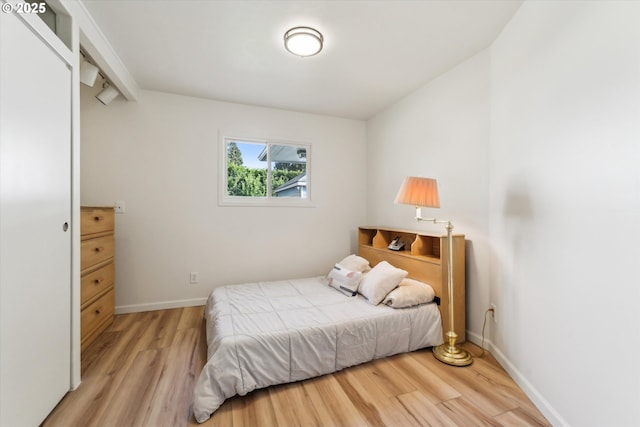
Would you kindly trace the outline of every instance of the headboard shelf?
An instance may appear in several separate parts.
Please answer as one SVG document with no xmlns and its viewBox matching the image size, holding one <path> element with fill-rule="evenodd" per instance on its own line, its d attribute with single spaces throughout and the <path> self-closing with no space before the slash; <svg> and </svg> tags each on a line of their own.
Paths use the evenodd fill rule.
<svg viewBox="0 0 640 427">
<path fill-rule="evenodd" d="M 372 266 L 383 260 L 409 272 L 409 277 L 430 284 L 441 301 L 440 309 L 443 321 L 443 331 L 449 331 L 448 305 L 449 301 L 447 288 L 448 278 L 447 236 L 393 228 L 389 227 L 361 226 L 358 230 L 358 254 L 368 260 Z M 465 341 L 465 235 L 455 234 L 453 238 L 453 271 L 455 331 L 458 335 L 458 342 Z M 396 236 L 406 244 L 401 251 L 388 250 L 388 246 Z"/>
</svg>

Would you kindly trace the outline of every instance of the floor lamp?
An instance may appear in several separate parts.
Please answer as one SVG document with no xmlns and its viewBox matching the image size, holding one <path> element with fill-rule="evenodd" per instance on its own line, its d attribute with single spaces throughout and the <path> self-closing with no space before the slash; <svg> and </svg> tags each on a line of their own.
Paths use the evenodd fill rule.
<svg viewBox="0 0 640 427">
<path fill-rule="evenodd" d="M 473 359 L 470 353 L 456 346 L 457 335 L 454 330 L 453 284 L 453 241 L 452 234 L 453 226 L 450 221 L 422 217 L 421 207 L 439 208 L 440 204 L 436 179 L 417 177 L 406 177 L 395 199 L 395 203 L 412 205 L 416 207 L 416 220 L 432 222 L 436 224 L 446 224 L 448 249 L 448 272 L 447 276 L 449 321 L 450 330 L 446 334 L 447 342 L 433 348 L 434 356 L 440 361 L 450 365 L 459 366 L 466 366 L 472 363 Z"/>
</svg>

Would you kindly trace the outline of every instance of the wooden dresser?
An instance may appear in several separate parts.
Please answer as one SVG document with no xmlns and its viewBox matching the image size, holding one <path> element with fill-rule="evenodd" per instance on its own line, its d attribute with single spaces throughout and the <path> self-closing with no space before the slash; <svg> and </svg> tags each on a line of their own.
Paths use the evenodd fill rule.
<svg viewBox="0 0 640 427">
<path fill-rule="evenodd" d="M 114 318 L 114 272 L 114 230 L 115 220 L 113 207 L 94 207 L 82 206 L 81 211 L 81 346 L 82 352 L 103 331 L 111 324 Z"/>
</svg>

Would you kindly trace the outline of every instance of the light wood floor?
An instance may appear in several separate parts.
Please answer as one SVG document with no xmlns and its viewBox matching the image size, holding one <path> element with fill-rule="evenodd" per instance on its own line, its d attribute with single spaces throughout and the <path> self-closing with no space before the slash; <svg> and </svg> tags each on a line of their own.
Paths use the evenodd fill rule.
<svg viewBox="0 0 640 427">
<path fill-rule="evenodd" d="M 549 426 L 548 422 L 489 354 L 475 359 L 471 366 L 462 368 L 447 366 L 435 360 L 429 348 L 360 365 L 332 374 L 296 383 L 270 387 L 227 400 L 202 427 L 324 426 Z M 45 427 L 135 426 L 174 427 L 197 425 L 190 410 L 193 385 L 207 357 L 202 306 L 116 316 L 114 324 L 83 353 L 83 382 L 77 390 L 69 393 L 43 423 Z M 480 354 L 480 348 L 471 344 L 464 344 L 475 356 Z"/>
</svg>

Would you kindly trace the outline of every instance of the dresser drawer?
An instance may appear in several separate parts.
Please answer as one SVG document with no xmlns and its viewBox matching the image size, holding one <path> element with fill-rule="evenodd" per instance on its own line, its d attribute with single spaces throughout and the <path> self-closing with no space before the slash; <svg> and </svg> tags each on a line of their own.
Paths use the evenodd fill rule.
<svg viewBox="0 0 640 427">
<path fill-rule="evenodd" d="M 113 286 L 114 282 L 114 276 L 115 272 L 114 263 L 110 262 L 109 264 L 105 265 L 97 270 L 84 275 L 81 279 L 81 306 L 83 306 L 98 295 L 102 293 L 107 289 Z"/>
<path fill-rule="evenodd" d="M 81 242 L 81 269 L 84 270 L 94 265 L 107 260 L 114 256 L 114 239 L 113 235 L 105 236 L 87 240 Z"/>
<path fill-rule="evenodd" d="M 104 295 L 81 311 L 81 339 L 83 341 L 94 332 L 94 330 L 103 324 L 112 320 L 114 315 L 114 291 L 112 289 Z"/>
<path fill-rule="evenodd" d="M 114 230 L 114 210 L 110 208 L 81 208 L 81 236 L 105 232 L 109 232 Z"/>
</svg>

